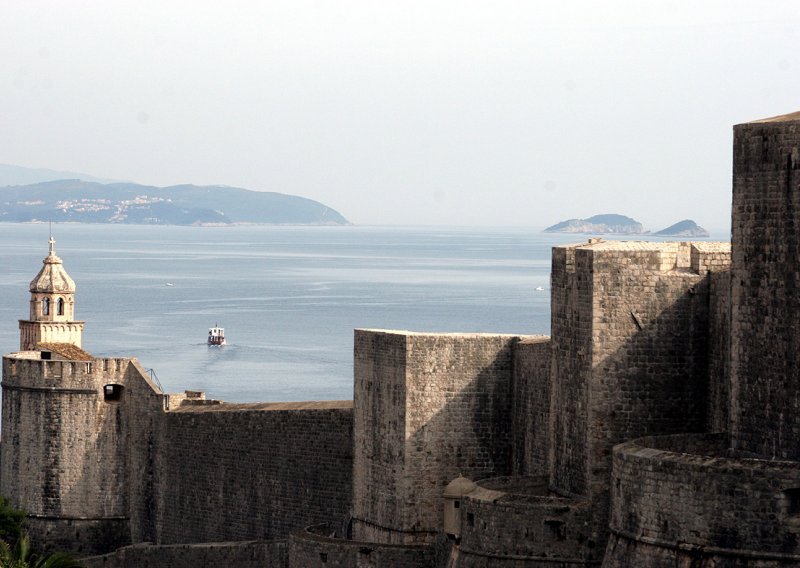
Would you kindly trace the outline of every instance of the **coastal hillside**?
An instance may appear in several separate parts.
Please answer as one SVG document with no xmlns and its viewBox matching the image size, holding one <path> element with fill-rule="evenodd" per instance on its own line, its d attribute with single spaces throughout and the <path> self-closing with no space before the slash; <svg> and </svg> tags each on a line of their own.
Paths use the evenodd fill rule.
<svg viewBox="0 0 800 568">
<path fill-rule="evenodd" d="M 296 196 L 272 192 L 263 192 L 225 186 L 205 186 L 181 185 L 161 188 L 130 183 L 100 183 L 73 179 L 0 187 L 0 221 L 9 222 L 51 221 L 62 222 L 190 225 L 251 223 L 256 224 L 322 224 L 341 225 L 349 223 L 339 212 L 319 202 Z"/>
<path fill-rule="evenodd" d="M 546 228 L 544 232 L 557 233 L 582 233 L 605 234 L 629 234 L 633 235 L 646 233 L 641 223 L 629 217 L 617 214 L 602 214 L 590 217 L 586 219 L 569 219 Z"/>
</svg>

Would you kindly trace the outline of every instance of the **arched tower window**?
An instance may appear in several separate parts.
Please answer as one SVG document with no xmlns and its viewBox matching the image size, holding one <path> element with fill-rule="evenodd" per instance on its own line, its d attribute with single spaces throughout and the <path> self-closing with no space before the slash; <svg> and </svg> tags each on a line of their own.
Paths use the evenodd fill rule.
<svg viewBox="0 0 800 568">
<path fill-rule="evenodd" d="M 64 315 L 64 299 L 60 297 L 57 301 L 57 315 L 62 316 L 60 315 Z"/>
<path fill-rule="evenodd" d="M 48 298 L 44 298 L 42 302 L 42 311 L 43 315 L 50 315 L 50 299 Z"/>
</svg>

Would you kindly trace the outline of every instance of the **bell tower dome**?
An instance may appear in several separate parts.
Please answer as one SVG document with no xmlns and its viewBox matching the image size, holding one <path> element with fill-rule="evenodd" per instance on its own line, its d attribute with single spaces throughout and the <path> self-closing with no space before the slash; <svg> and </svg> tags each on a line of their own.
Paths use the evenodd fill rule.
<svg viewBox="0 0 800 568">
<path fill-rule="evenodd" d="M 74 303 L 75 283 L 64 269 L 62 260 L 56 255 L 54 250 L 55 240 L 51 237 L 49 241 L 50 248 L 48 256 L 44 258 L 42 268 L 30 284 L 29 289 L 31 294 L 29 320 L 19 320 L 21 350 L 36 350 L 40 343 L 64 343 L 82 347 L 82 334 L 84 322 L 74 320 Z"/>
</svg>

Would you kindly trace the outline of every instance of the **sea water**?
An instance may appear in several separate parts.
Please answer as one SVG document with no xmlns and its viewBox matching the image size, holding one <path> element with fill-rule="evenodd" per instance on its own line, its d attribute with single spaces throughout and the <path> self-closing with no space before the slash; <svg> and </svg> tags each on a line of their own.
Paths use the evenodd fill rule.
<svg viewBox="0 0 800 568">
<path fill-rule="evenodd" d="M 85 321 L 84 348 L 95 356 L 134 356 L 157 376 L 165 391 L 204 390 L 209 397 L 233 402 L 350 399 L 353 391 L 353 328 L 376 328 L 434 332 L 497 332 L 519 334 L 549 334 L 549 292 L 550 250 L 554 245 L 585 240 L 583 236 L 545 234 L 536 229 L 513 228 L 297 227 L 269 226 L 199 227 L 61 224 L 53 226 L 56 250 L 77 285 L 75 319 Z M 19 349 L 18 320 L 28 318 L 29 286 L 48 251 L 48 225 L 0 223 L 0 348 L 5 353 Z M 206 346 L 207 329 L 216 324 L 226 329 L 227 346 Z"/>
</svg>

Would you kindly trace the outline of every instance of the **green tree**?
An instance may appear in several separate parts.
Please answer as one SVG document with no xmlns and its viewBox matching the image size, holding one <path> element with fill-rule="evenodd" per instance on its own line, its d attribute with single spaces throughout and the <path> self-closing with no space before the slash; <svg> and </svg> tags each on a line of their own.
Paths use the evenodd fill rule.
<svg viewBox="0 0 800 568">
<path fill-rule="evenodd" d="M 29 538 L 26 534 L 21 534 L 13 547 L 9 546 L 6 542 L 0 540 L 0 568 L 82 568 L 80 564 L 69 556 L 59 553 L 47 555 L 40 555 L 36 554 L 31 551 Z"/>
<path fill-rule="evenodd" d="M 22 526 L 26 512 L 13 508 L 5 497 L 0 496 L 0 540 L 13 544 L 17 542 L 22 532 Z"/>
</svg>

